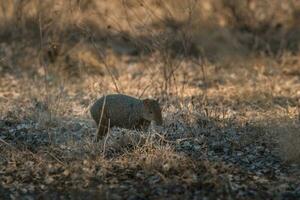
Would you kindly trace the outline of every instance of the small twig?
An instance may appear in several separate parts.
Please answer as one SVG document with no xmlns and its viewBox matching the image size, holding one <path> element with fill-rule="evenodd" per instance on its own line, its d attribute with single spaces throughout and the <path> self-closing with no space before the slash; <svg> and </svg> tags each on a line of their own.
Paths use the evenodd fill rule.
<svg viewBox="0 0 300 200">
<path fill-rule="evenodd" d="M 162 141 L 169 143 L 176 143 L 176 141 L 171 141 L 164 138 L 165 137 L 160 134 L 156 132 L 153 133 L 158 136 L 159 136 Z"/>
<path fill-rule="evenodd" d="M 44 151 L 53 158 L 59 163 L 65 167 L 67 166 L 59 159 L 54 155 L 47 151 Z"/>
<path fill-rule="evenodd" d="M 153 79 L 152 81 L 151 79 L 151 83 L 145 86 L 146 87 L 142 90 L 141 94 L 137 95 L 139 99 L 143 96 L 146 91 L 152 84 Z"/>
<path fill-rule="evenodd" d="M 4 140 L 0 138 L 0 142 L 1 142 L 10 147 L 14 149 L 18 150 L 18 149 L 10 144 Z"/>
<path fill-rule="evenodd" d="M 100 128 L 103 117 L 105 107 L 106 103 L 106 95 L 104 95 L 104 100 L 101 111 L 100 119 L 98 124 L 98 128 L 96 136 L 96 141 L 98 139 L 98 135 Z"/>
<path fill-rule="evenodd" d="M 176 142 L 178 143 L 188 140 L 193 139 L 195 138 L 190 138 L 192 137 L 188 138 L 177 139 Z"/>
<path fill-rule="evenodd" d="M 154 132 L 154 134 L 160 137 L 162 141 L 169 143 L 176 144 L 174 143 L 179 143 L 183 141 L 191 139 L 192 138 L 186 138 L 178 139 L 175 141 L 173 141 L 165 139 L 165 137 L 160 134 L 156 132 Z"/>
</svg>

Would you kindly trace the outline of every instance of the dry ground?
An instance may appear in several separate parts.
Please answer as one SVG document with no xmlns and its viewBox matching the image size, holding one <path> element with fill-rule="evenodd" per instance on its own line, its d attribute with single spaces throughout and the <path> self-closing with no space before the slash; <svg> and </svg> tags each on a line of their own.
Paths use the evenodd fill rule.
<svg viewBox="0 0 300 200">
<path fill-rule="evenodd" d="M 234 1 L 149 1 L 72 1 L 29 1 L 1 2 L 0 61 L 0 199 L 300 199 L 300 101 L 300 85 L 299 28 L 296 22 L 299 16 L 297 1 L 289 1 L 290 4 L 272 4 L 268 1 L 252 1 L 248 5 Z M 124 93 L 142 98 L 151 97 L 159 99 L 163 109 L 164 127 L 151 126 L 148 130 L 140 131 L 112 128 L 106 138 L 99 143 L 95 142 L 96 127 L 87 110 L 96 98 L 106 93 Z M 249 16 L 241 14 L 247 8 Z M 264 6 L 271 7 L 269 14 Z"/>
</svg>

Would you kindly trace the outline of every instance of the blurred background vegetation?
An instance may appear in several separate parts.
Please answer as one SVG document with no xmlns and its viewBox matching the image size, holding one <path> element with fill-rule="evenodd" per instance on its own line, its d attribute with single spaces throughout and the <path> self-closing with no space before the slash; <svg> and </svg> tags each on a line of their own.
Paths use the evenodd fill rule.
<svg viewBox="0 0 300 200">
<path fill-rule="evenodd" d="M 110 51 L 119 55 L 147 55 L 159 52 L 163 55 L 174 57 L 204 58 L 213 61 L 236 58 L 242 58 L 246 56 L 261 54 L 278 58 L 283 54 L 289 53 L 294 55 L 298 54 L 300 34 L 300 2 L 296 0 L 277 1 L 269 0 L 204 0 L 200 1 L 194 0 L 148 0 L 112 0 L 108 1 L 84 0 L 16 0 L 12 1 L 0 0 L 0 42 L 1 70 L 6 66 L 10 67 L 22 64 L 23 68 L 32 67 L 41 53 L 44 61 L 51 63 L 64 63 L 64 68 L 71 68 L 72 72 L 76 73 L 77 65 L 86 66 L 86 70 L 94 71 L 102 64 L 97 60 L 92 43 L 96 44 L 103 53 Z"/>
</svg>

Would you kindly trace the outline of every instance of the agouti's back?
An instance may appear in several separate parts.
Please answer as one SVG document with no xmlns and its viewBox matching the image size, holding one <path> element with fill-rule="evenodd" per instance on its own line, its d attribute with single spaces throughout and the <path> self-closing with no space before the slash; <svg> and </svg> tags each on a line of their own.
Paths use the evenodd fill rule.
<svg viewBox="0 0 300 200">
<path fill-rule="evenodd" d="M 120 126 L 126 128 L 131 128 L 130 124 L 132 124 L 134 120 L 138 120 L 138 119 L 142 118 L 142 101 L 133 97 L 127 96 L 128 95 L 117 94 L 113 94 L 111 95 L 107 95 L 106 97 L 102 97 L 96 101 L 90 110 L 93 118 L 96 122 L 98 125 L 101 115 L 101 111 L 103 106 L 104 100 L 105 102 L 106 113 L 108 117 L 109 117 L 111 126 Z"/>
</svg>

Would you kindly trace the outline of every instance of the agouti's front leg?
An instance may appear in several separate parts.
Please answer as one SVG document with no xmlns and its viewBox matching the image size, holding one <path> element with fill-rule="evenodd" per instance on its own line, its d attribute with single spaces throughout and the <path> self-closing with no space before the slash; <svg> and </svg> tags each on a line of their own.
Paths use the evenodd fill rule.
<svg viewBox="0 0 300 200">
<path fill-rule="evenodd" d="M 147 129 L 149 126 L 151 122 L 143 119 L 142 119 L 138 121 L 133 128 L 139 130 L 147 130 Z"/>
<path fill-rule="evenodd" d="M 107 134 L 108 130 L 108 124 L 104 125 L 100 125 L 99 129 L 98 127 L 97 138 L 97 142 L 100 140 Z"/>
</svg>

